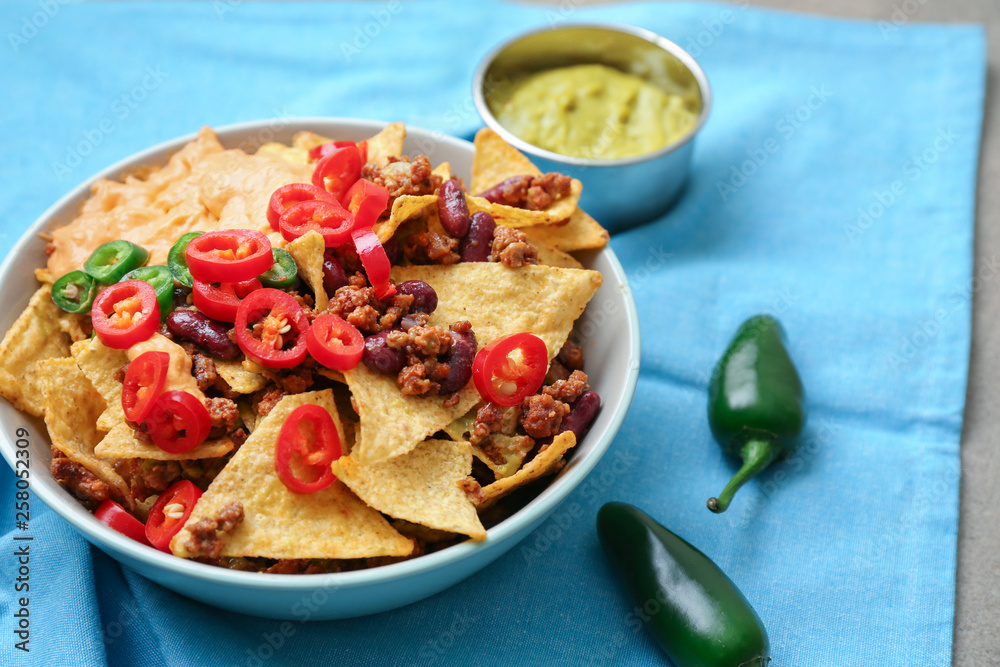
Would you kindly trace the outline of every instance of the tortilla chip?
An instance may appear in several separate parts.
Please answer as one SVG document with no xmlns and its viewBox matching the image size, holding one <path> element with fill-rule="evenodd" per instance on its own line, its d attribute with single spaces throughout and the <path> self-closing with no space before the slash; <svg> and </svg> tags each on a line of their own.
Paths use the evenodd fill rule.
<svg viewBox="0 0 1000 667">
<path fill-rule="evenodd" d="M 530 160 L 491 129 L 483 128 L 476 133 L 474 140 L 475 151 L 472 169 L 472 180 L 469 191 L 475 193 L 481 192 L 511 177 L 524 175 L 539 176 L 543 174 Z"/>
<path fill-rule="evenodd" d="M 467 443 L 448 440 L 427 440 L 406 454 L 381 463 L 360 466 L 351 456 L 343 456 L 332 464 L 336 476 L 370 506 L 389 516 L 440 530 L 469 535 L 473 540 L 480 541 L 486 538 L 486 532 L 480 521 L 474 505 L 458 484 L 472 472 L 472 447 Z"/>
<path fill-rule="evenodd" d="M 246 369 L 241 361 L 237 360 L 229 361 L 216 359 L 214 363 L 218 374 L 229 386 L 233 392 L 240 394 L 251 394 L 264 388 L 267 384 L 267 379 L 261 374 L 252 372 Z"/>
<path fill-rule="evenodd" d="M 292 164 L 308 164 L 309 158 L 307 149 L 291 146 L 287 146 L 277 142 L 269 142 L 259 147 L 256 152 L 257 155 L 272 155 Z"/>
<path fill-rule="evenodd" d="M 65 357 L 69 354 L 70 337 L 62 332 L 60 325 L 63 313 L 53 302 L 51 296 L 51 285 L 43 285 L 32 296 L 28 305 L 13 324 L 0 345 L 0 394 L 9 400 L 18 409 L 36 416 L 43 415 L 45 402 L 42 394 L 37 362 L 47 359 Z"/>
<path fill-rule="evenodd" d="M 101 459 L 136 458 L 159 460 L 184 460 L 216 458 L 226 455 L 234 448 L 234 443 L 227 437 L 204 442 L 188 452 L 177 454 L 165 452 L 154 444 L 141 441 L 135 435 L 134 429 L 125 423 L 119 423 L 109 431 L 95 448 L 94 452 L 96 457 Z"/>
<path fill-rule="evenodd" d="M 538 257 L 538 263 L 542 265 L 565 268 L 582 269 L 586 267 L 574 257 L 565 252 L 556 249 L 543 242 L 529 238 L 530 243 L 536 248 Z M 529 232 L 525 231 L 526 236 Z"/>
<path fill-rule="evenodd" d="M 406 453 L 428 437 L 467 412 L 480 398 L 472 382 L 460 391 L 459 402 L 451 408 L 443 406 L 444 396 L 413 396 L 401 394 L 396 377 L 376 373 L 362 363 L 344 374 L 360 417 L 360 428 L 352 455 L 360 462 L 369 465 Z"/>
<path fill-rule="evenodd" d="M 72 357 L 39 361 L 39 381 L 45 400 L 45 419 L 52 445 L 72 461 L 81 465 L 108 485 L 114 498 L 129 506 L 129 487 L 123 478 L 115 471 L 112 460 L 102 460 L 95 455 L 95 448 L 104 436 L 96 428 L 96 420 L 105 408 L 104 400 Z"/>
<path fill-rule="evenodd" d="M 89 315 L 62 313 L 60 315 L 60 330 L 67 334 L 72 342 L 77 342 L 83 340 L 88 340 L 91 336 L 92 329 L 89 320 Z"/>
<path fill-rule="evenodd" d="M 375 224 L 373 228 L 380 241 L 384 244 L 392 237 L 397 229 L 402 223 L 421 212 L 437 207 L 438 195 L 403 195 L 396 198 L 393 203 L 389 219 Z"/>
<path fill-rule="evenodd" d="M 367 140 L 367 162 L 382 166 L 387 165 L 389 156 L 400 157 L 403 153 L 403 147 L 406 135 L 405 124 L 401 122 L 395 122 L 388 125 L 377 134 Z"/>
<path fill-rule="evenodd" d="M 601 275 L 595 271 L 533 266 L 512 269 L 497 263 L 461 263 L 453 265 L 395 267 L 393 274 L 394 281 L 421 280 L 431 285 L 438 294 L 438 305 L 428 322 L 446 327 L 460 320 L 471 321 L 480 348 L 503 335 L 526 331 L 532 331 L 546 343 L 550 361 L 560 350 L 580 314 L 601 283 Z M 362 364 L 345 373 L 360 419 L 360 430 L 354 456 L 360 462 L 368 465 L 404 454 L 469 411 L 480 399 L 471 381 L 461 392 L 458 403 L 448 408 L 443 407 L 443 396 L 411 396 L 402 394 L 394 377 L 376 373 Z"/>
<path fill-rule="evenodd" d="M 341 384 L 346 384 L 346 380 L 343 373 L 337 370 L 320 367 L 315 370 L 316 374 Z"/>
<path fill-rule="evenodd" d="M 582 190 L 582 185 L 579 180 L 573 179 L 570 196 L 556 201 L 546 209 L 538 210 L 531 210 L 492 202 L 477 196 L 467 196 L 468 207 L 471 215 L 481 211 L 489 213 L 494 219 L 496 223 L 518 228 L 539 225 L 556 225 L 567 224 L 573 213 L 578 210 L 577 206 Z"/>
<path fill-rule="evenodd" d="M 186 546 L 191 537 L 190 528 L 198 520 L 216 516 L 225 505 L 234 502 L 242 503 L 245 518 L 227 539 L 221 555 L 278 558 L 360 558 L 386 556 L 405 556 L 412 553 L 415 543 L 397 533 L 378 512 L 364 504 L 339 480 L 320 492 L 302 495 L 290 492 L 275 474 L 274 455 L 277 438 L 286 419 L 296 407 L 307 404 L 318 404 L 330 413 L 343 439 L 342 429 L 331 390 L 285 396 L 260 423 L 199 500 L 184 527 L 171 541 L 171 549 L 176 556 L 192 557 Z"/>
<path fill-rule="evenodd" d="M 609 238 L 609 233 L 590 216 L 578 207 L 573 213 L 567 223 L 563 225 L 536 225 L 523 230 L 532 242 L 540 241 L 558 250 L 569 252 L 577 250 L 602 248 L 607 245 Z"/>
<path fill-rule="evenodd" d="M 122 384 L 113 378 L 116 372 L 130 363 L 125 351 L 107 347 L 97 337 L 85 341 L 80 341 L 73 344 L 70 351 L 78 366 L 109 405 L 113 402 L 121 404 Z"/>
<path fill-rule="evenodd" d="M 481 489 L 482 501 L 477 504 L 480 509 L 484 509 L 515 490 L 541 477 L 556 472 L 565 452 L 576 445 L 576 438 L 572 431 L 567 431 L 556 436 L 551 444 L 543 451 L 539 453 L 512 476 L 499 479 Z"/>
<path fill-rule="evenodd" d="M 449 162 L 442 162 L 436 167 L 432 170 L 432 174 L 440 176 L 442 179 L 442 181 L 446 181 L 452 178 L 452 174 L 451 167 Z"/>
<path fill-rule="evenodd" d="M 291 255 L 295 261 L 299 275 L 310 287 L 314 293 L 314 309 L 318 312 L 325 308 L 329 300 L 323 286 L 323 268 L 325 248 L 325 242 L 322 235 L 313 230 L 288 243 L 285 248 Z"/>
<path fill-rule="evenodd" d="M 311 131 L 300 131 L 293 136 L 292 147 L 303 150 L 307 152 L 316 147 L 325 143 L 329 143 L 332 139 L 319 135 Z"/>
<path fill-rule="evenodd" d="M 113 378 L 115 373 L 130 362 L 124 350 L 115 350 L 104 345 L 97 337 L 75 343 L 71 346 L 71 354 L 82 371 L 105 400 L 106 408 L 97 420 L 96 425 L 98 430 L 107 432 L 126 421 L 122 406 L 122 384 Z"/>
<path fill-rule="evenodd" d="M 464 320 L 471 322 L 480 348 L 500 337 L 511 333 L 532 332 L 546 343 L 551 361 L 564 344 L 575 322 L 602 283 L 600 272 L 538 265 L 528 265 L 515 269 L 493 262 L 468 262 L 447 266 L 437 265 L 394 267 L 393 279 L 397 281 L 421 280 L 431 285 L 438 295 L 438 305 L 428 322 L 446 327 L 457 321 Z"/>
</svg>

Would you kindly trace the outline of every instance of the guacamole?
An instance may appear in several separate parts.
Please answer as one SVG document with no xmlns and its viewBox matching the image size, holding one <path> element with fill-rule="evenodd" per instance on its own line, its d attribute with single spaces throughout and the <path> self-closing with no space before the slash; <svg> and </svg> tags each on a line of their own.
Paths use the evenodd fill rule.
<svg viewBox="0 0 1000 667">
<path fill-rule="evenodd" d="M 585 64 L 558 68 L 534 73 L 512 83 L 503 98 L 493 100 L 491 107 L 501 125 L 520 138 L 538 147 L 568 156 L 604 159 L 627 158 L 655 151 L 677 141 L 694 126 L 701 109 L 701 99 L 696 85 L 670 94 L 637 76 L 601 64 Z"/>
</svg>

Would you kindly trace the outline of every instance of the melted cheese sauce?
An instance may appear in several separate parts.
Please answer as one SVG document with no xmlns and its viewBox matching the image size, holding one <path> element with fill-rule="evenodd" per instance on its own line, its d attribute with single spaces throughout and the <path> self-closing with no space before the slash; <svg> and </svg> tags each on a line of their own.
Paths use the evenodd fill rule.
<svg viewBox="0 0 1000 667">
<path fill-rule="evenodd" d="M 165 352 L 171 357 L 164 386 L 163 391 L 180 390 L 190 393 L 203 403 L 207 399 L 199 388 L 196 380 L 191 373 L 193 362 L 184 349 L 174 342 L 159 334 L 154 334 L 151 338 L 145 341 L 138 343 L 127 349 L 126 354 L 131 361 L 147 351 L 158 351 Z"/>
<path fill-rule="evenodd" d="M 212 129 L 204 127 L 196 138 L 171 157 L 164 167 L 150 169 L 119 182 L 102 179 L 94 184 L 91 198 L 85 202 L 78 217 L 67 225 L 51 232 L 53 251 L 46 266 L 54 278 L 79 268 L 99 245 L 117 239 L 128 240 L 150 251 L 149 265 L 165 264 L 169 250 L 178 237 L 192 231 L 211 231 L 219 229 L 254 229 L 266 233 L 275 247 L 282 247 L 285 243 L 280 234 L 272 230 L 265 216 L 271 194 L 284 184 L 311 181 L 313 165 L 290 163 L 280 153 L 267 151 L 251 155 L 239 150 L 224 150 Z"/>
</svg>

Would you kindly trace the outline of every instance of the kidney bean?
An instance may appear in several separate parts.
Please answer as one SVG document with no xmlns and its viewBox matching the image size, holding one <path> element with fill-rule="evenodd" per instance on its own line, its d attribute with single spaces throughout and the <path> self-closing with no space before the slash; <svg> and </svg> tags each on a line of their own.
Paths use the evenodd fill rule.
<svg viewBox="0 0 1000 667">
<path fill-rule="evenodd" d="M 323 287 L 328 296 L 332 297 L 336 290 L 349 284 L 348 278 L 344 270 L 341 265 L 331 252 L 327 251 L 324 255 L 323 272 Z"/>
<path fill-rule="evenodd" d="M 214 356 L 224 360 L 233 360 L 241 356 L 238 348 L 230 339 L 228 335 L 229 325 L 210 319 L 200 312 L 192 310 L 174 310 L 166 319 L 167 329 L 175 336 L 189 341 L 198 345 Z"/>
<path fill-rule="evenodd" d="M 402 260 L 402 252 L 398 243 L 394 236 L 387 241 L 383 246 L 390 264 L 390 265 L 395 266 L 399 264 Z"/>
<path fill-rule="evenodd" d="M 523 199 L 526 195 L 528 189 L 533 179 L 531 175 L 521 175 L 508 178 L 480 193 L 476 196 L 483 198 L 492 203 L 496 203 L 508 205 L 518 205 L 508 197 L 508 189 L 510 192 L 510 197 L 517 199 Z"/>
<path fill-rule="evenodd" d="M 395 350 L 387 346 L 387 339 L 389 330 L 365 337 L 365 349 L 362 355 L 362 361 L 367 367 L 376 372 L 389 375 L 396 375 L 405 366 L 406 358 L 402 350 Z"/>
<path fill-rule="evenodd" d="M 441 393 L 445 394 L 459 391 L 468 383 L 472 376 L 472 369 L 477 350 L 477 344 L 474 332 L 470 331 L 463 333 L 451 331 L 452 344 L 444 363 L 449 364 L 449 373 L 441 382 Z"/>
<path fill-rule="evenodd" d="M 492 246 L 496 225 L 491 215 L 481 210 L 473 215 L 468 233 L 461 241 L 459 249 L 462 262 L 484 262 L 488 260 Z"/>
<path fill-rule="evenodd" d="M 411 295 L 415 298 L 410 307 L 410 312 L 418 312 L 430 314 L 437 308 L 438 298 L 436 292 L 430 285 L 422 281 L 415 280 L 401 282 L 396 285 L 397 293 Z"/>
<path fill-rule="evenodd" d="M 457 179 L 452 178 L 443 183 L 438 192 L 439 215 L 443 227 L 450 235 L 456 238 L 462 238 L 467 235 L 470 225 L 470 215 L 464 192 Z"/>
<path fill-rule="evenodd" d="M 586 390 L 578 397 L 571 406 L 571 410 L 563 419 L 556 434 L 571 430 L 579 442 L 595 418 L 601 405 L 601 400 L 597 392 L 593 390 Z"/>
</svg>

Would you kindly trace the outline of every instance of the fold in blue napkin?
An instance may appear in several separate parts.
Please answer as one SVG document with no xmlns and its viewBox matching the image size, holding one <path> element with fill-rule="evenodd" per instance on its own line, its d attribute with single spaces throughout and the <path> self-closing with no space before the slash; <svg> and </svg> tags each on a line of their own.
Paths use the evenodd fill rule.
<svg viewBox="0 0 1000 667">
<path fill-rule="evenodd" d="M 527 28 L 570 20 L 615 20 L 643 26 L 678 42 L 699 58 L 713 86 L 716 104 L 695 149 L 691 182 L 677 208 L 654 223 L 614 237 L 611 243 L 632 278 L 643 332 L 642 376 L 628 418 L 605 460 L 572 498 L 583 513 L 558 513 L 521 545 L 532 549 L 557 531 L 561 537 L 537 558 L 521 547 L 453 589 L 403 609 L 357 620 L 304 624 L 279 649 L 266 649 L 279 624 L 204 607 L 151 583 L 96 551 L 52 512 L 37 506 L 31 576 L 31 653 L 13 648 L 14 560 L 2 557 L 0 663 L 14 665 L 308 665 L 312 664 L 657 665 L 665 661 L 652 642 L 628 623 L 630 607 L 604 565 L 593 527 L 597 507 L 612 498 L 637 504 L 708 553 L 740 586 L 770 630 L 775 665 L 948 665 L 951 655 L 958 507 L 959 445 L 968 362 L 972 276 L 996 271 L 972 262 L 974 193 L 985 76 L 984 38 L 981 27 L 876 24 L 800 16 L 719 4 L 626 4 L 583 9 L 571 2 L 549 7 L 483 2 L 293 3 L 289 2 L 117 3 L 3 2 L 0 64 L 5 72 L 0 202 L 2 253 L 45 208 L 86 176 L 139 149 L 211 125 L 268 117 L 322 115 L 394 119 L 467 138 L 480 124 L 470 97 L 470 78 L 479 58 L 499 40 Z M 741 320 L 763 310 L 782 320 L 809 396 L 810 419 L 801 452 L 744 487 L 727 514 L 714 516 L 704 506 L 737 468 L 712 440 L 705 419 L 707 375 Z M 6 469 L 0 476 L 4 531 L 13 529 L 13 477 Z"/>
</svg>

